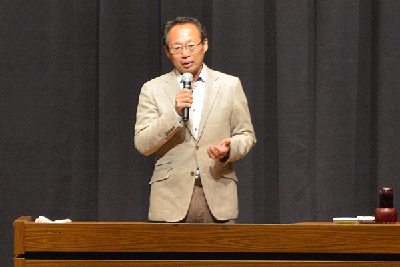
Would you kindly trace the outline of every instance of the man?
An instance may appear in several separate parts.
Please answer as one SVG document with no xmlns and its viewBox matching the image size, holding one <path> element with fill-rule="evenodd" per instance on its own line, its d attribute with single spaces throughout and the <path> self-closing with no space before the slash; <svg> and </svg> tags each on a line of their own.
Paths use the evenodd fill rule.
<svg viewBox="0 0 400 267">
<path fill-rule="evenodd" d="M 151 186 L 149 220 L 157 222 L 220 223 L 233 223 L 238 214 L 237 181 L 232 162 L 245 156 L 255 144 L 256 140 L 245 95 L 239 79 L 210 69 L 203 63 L 204 55 L 208 48 L 208 42 L 205 29 L 199 21 L 193 18 L 180 17 L 165 24 L 163 34 L 165 52 L 175 66 L 174 70 L 144 84 L 140 92 L 135 129 L 135 145 L 139 152 L 147 156 L 156 152 L 156 160 L 155 169 L 150 182 Z M 193 77 L 192 91 L 182 87 L 182 73 L 191 73 Z M 182 119 L 182 108 L 190 108 L 189 119 L 186 123 Z"/>
</svg>

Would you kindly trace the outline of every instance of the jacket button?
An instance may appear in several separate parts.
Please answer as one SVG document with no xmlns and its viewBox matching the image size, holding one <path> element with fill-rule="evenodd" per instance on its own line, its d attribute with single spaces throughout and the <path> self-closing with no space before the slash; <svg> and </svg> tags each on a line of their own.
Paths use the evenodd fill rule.
<svg viewBox="0 0 400 267">
<path fill-rule="evenodd" d="M 191 171 L 190 175 L 193 176 L 194 176 L 195 172 L 194 174 L 194 171 Z"/>
</svg>

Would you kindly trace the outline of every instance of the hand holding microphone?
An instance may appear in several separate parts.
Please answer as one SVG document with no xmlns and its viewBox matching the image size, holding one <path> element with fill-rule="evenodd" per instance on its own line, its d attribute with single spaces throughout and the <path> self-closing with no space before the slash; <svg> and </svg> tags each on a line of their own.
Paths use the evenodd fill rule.
<svg viewBox="0 0 400 267">
<path fill-rule="evenodd" d="M 176 110 L 178 114 L 182 115 L 184 123 L 185 122 L 187 122 L 189 118 L 189 107 L 190 109 L 192 102 L 193 104 L 193 97 L 192 93 L 187 91 L 187 89 L 192 90 L 192 88 L 191 84 L 193 80 L 193 75 L 190 73 L 185 73 L 182 75 L 183 89 L 176 95 L 175 104 L 175 110 Z"/>
</svg>

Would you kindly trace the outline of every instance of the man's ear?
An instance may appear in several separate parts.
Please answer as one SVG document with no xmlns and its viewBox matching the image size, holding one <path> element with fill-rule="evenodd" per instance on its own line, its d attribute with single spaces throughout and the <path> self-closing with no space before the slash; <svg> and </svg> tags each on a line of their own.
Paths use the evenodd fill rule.
<svg viewBox="0 0 400 267">
<path fill-rule="evenodd" d="M 205 53 L 208 49 L 208 40 L 206 37 L 203 41 L 204 51 Z"/>
<path fill-rule="evenodd" d="M 169 48 L 166 46 L 164 46 L 164 47 L 166 54 L 168 57 L 169 58 L 170 58 L 171 60 L 172 56 L 169 51 Z"/>
</svg>

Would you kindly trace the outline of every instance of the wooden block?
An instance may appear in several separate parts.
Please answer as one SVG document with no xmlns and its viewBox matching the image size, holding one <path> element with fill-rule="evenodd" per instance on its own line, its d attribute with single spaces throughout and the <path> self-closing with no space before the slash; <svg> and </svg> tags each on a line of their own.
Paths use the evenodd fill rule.
<svg viewBox="0 0 400 267">
<path fill-rule="evenodd" d="M 25 223 L 31 221 L 31 217 L 29 216 L 23 216 L 14 221 L 14 254 L 24 254 L 25 252 L 25 244 Z"/>
</svg>

